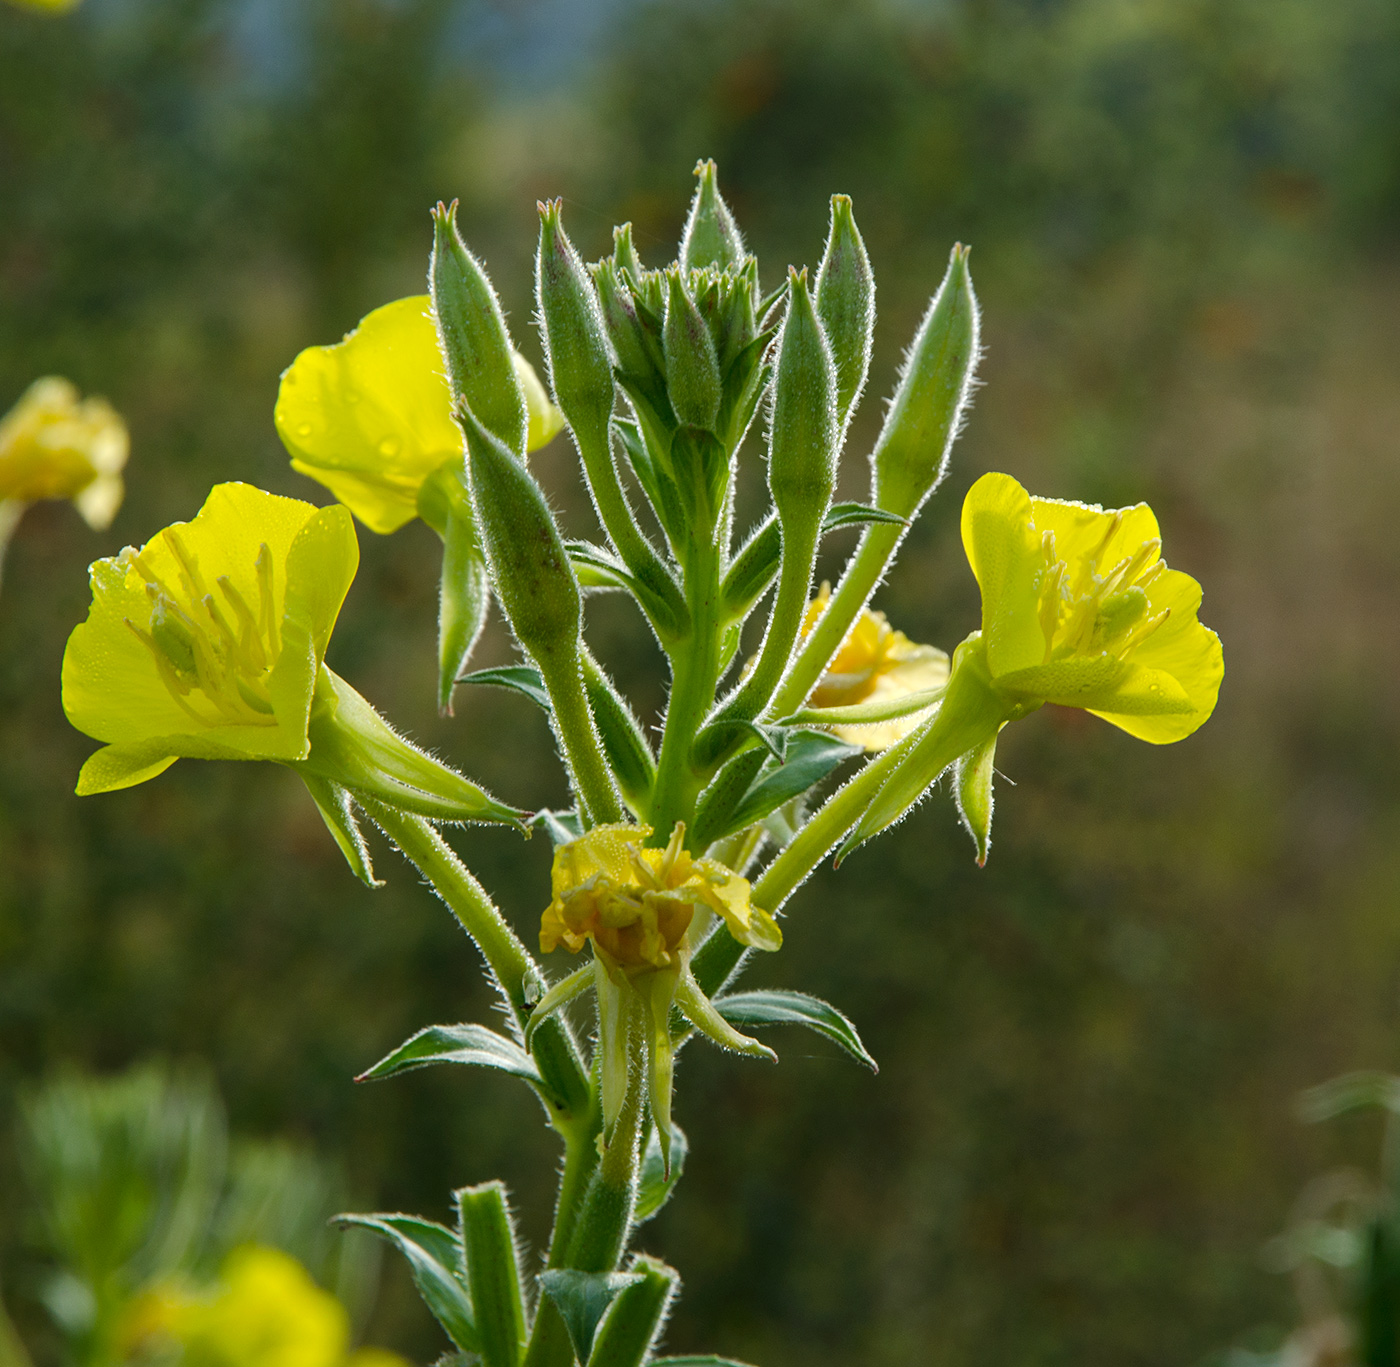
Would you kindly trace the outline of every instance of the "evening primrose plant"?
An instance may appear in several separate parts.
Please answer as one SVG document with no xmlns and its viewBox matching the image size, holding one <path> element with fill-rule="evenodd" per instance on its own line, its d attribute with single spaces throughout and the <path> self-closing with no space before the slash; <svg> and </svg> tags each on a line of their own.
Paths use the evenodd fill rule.
<svg viewBox="0 0 1400 1367">
<path fill-rule="evenodd" d="M 179 757 L 273 760 L 299 772 L 357 875 L 372 880 L 360 824 L 367 817 L 422 873 L 474 939 L 502 999 L 504 1025 L 430 1025 L 367 1071 L 368 1080 L 440 1063 L 497 1068 L 530 1086 L 564 1145 L 552 1234 L 538 1266 L 522 1254 L 505 1190 L 496 1182 L 457 1191 L 454 1228 L 400 1213 L 344 1216 L 398 1246 L 456 1352 L 491 1367 L 631 1367 L 650 1362 L 723 1364 L 717 1357 L 656 1358 L 656 1343 L 679 1279 L 673 1268 L 630 1249 L 637 1230 L 673 1192 L 689 1145 L 671 1117 L 677 1052 L 697 1036 L 738 1054 L 775 1057 L 750 1031 L 778 1022 L 807 1025 L 873 1067 L 854 1026 L 833 1006 L 798 991 L 739 991 L 736 982 L 750 952 L 779 953 L 787 900 L 829 853 L 845 854 L 906 814 L 951 770 L 958 807 L 984 862 L 990 838 L 993 762 L 1000 729 L 1047 703 L 1083 708 L 1154 744 L 1185 738 L 1211 715 L 1222 673 L 1219 641 L 1196 620 L 1200 586 L 1163 563 L 1158 526 L 1145 505 L 1116 511 L 1031 497 L 1008 475 L 985 475 L 966 498 L 962 537 L 983 597 L 982 623 L 950 654 L 911 640 L 869 605 L 915 518 L 941 481 L 968 405 L 980 343 L 967 249 L 957 246 L 906 355 L 872 455 L 867 501 L 834 502 L 850 421 L 866 385 L 875 317 L 873 273 L 847 197 L 836 195 L 821 262 L 766 282 L 705 162 L 674 262 L 645 266 L 624 224 L 607 258 L 586 264 L 567 235 L 559 201 L 541 205 L 535 294 L 548 390 L 515 348 L 491 280 L 459 235 L 454 206 L 435 209 L 427 293 L 379 307 L 341 342 L 304 351 L 284 374 L 275 419 L 294 465 L 341 500 L 328 509 L 224 484 L 196 518 L 93 568 L 94 605 L 64 659 L 64 700 L 74 724 L 107 745 L 84 767 L 79 791 L 96 792 L 150 779 Z M 357 563 L 353 516 L 380 535 L 421 516 L 444 540 L 436 697 L 446 712 L 458 687 L 512 688 L 540 707 L 553 729 L 572 793 L 568 809 L 525 814 L 408 744 L 323 659 Z M 553 843 L 552 886 L 538 899 L 540 964 L 443 836 L 442 825 L 483 820 Z M 585 643 L 586 601 L 603 591 L 628 595 L 666 658 L 670 692 L 656 735 L 643 725 Z M 527 457 L 564 425 L 578 455 L 599 528 L 590 539 L 566 538 Z M 468 673 L 469 656 L 493 601 L 519 647 L 516 664 Z M 764 473 L 771 507 L 745 535 L 734 523 L 740 466 Z M 851 526 L 861 537 L 833 586 L 813 582 L 823 538 Z"/>
</svg>

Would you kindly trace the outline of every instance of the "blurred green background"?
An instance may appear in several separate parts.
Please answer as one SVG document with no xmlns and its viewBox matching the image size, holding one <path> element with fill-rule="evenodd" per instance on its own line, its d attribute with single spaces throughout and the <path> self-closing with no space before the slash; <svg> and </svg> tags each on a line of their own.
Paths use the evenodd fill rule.
<svg viewBox="0 0 1400 1367">
<path fill-rule="evenodd" d="M 0 606 L 0 1273 L 22 1330 L 39 1324 L 26 1273 L 26 1211 L 10 1137 L 17 1093 L 63 1062 L 107 1070 L 150 1055 L 209 1061 L 242 1133 L 292 1136 L 344 1165 L 360 1203 L 443 1216 L 450 1186 L 504 1176 L 537 1245 L 547 1229 L 551 1143 L 528 1096 L 511 1081 L 439 1070 L 359 1089 L 349 1079 L 422 1024 L 491 1016 L 472 948 L 405 865 L 379 844 L 381 891 L 354 882 L 293 775 L 268 766 L 186 763 L 137 790 L 79 802 L 71 788 L 90 743 L 66 727 L 57 690 L 62 644 L 87 607 L 86 563 L 197 509 L 210 482 L 234 477 L 321 502 L 321 490 L 291 473 L 270 421 L 279 372 L 302 346 L 335 340 L 374 305 L 423 288 L 431 202 L 455 196 L 529 354 L 535 198 L 558 194 L 579 247 L 602 255 L 613 223 L 630 217 L 649 265 L 672 258 L 697 156 L 713 156 L 770 286 L 787 263 L 816 263 L 831 191 L 850 192 L 878 274 L 880 321 L 871 387 L 846 455 L 846 496 L 859 497 L 883 394 L 955 240 L 971 241 L 987 350 L 969 430 L 878 604 L 914 639 L 952 646 L 975 624 L 977 596 L 956 536 L 961 494 L 981 471 L 1003 468 L 1043 495 L 1154 504 L 1173 560 L 1205 584 L 1204 618 L 1226 640 L 1227 678 L 1214 721 L 1181 746 L 1152 750 L 1089 718 L 1046 710 L 1006 734 L 993 857 L 982 872 L 944 794 L 794 903 L 785 946 L 751 980 L 816 991 L 853 1015 L 883 1070 L 872 1078 L 804 1035 L 779 1039 L 779 1070 L 697 1049 L 683 1058 L 677 1113 L 695 1145 L 681 1192 L 643 1239 L 687 1279 L 667 1342 L 783 1367 L 847 1364 L 1187 1364 L 1292 1323 L 1290 1291 L 1258 1258 L 1306 1178 L 1336 1161 L 1372 1162 L 1375 1121 L 1308 1129 L 1293 1114 L 1295 1092 L 1345 1069 L 1400 1064 L 1400 13 L 1390 0 L 591 0 L 90 0 L 62 20 L 0 7 L 0 409 L 36 375 L 58 371 L 115 402 L 133 430 L 128 500 L 110 533 L 94 537 L 65 504 L 35 508 L 12 544 Z M 361 532 L 363 565 L 331 650 L 332 664 L 409 732 L 522 806 L 563 797 L 547 729 L 524 700 L 481 689 L 446 723 L 433 710 L 437 544 L 420 523 L 386 540 Z M 481 829 L 455 840 L 527 935 L 547 894 L 547 845 Z M 590 633 L 649 721 L 663 701 L 658 656 L 625 603 L 593 600 Z M 394 1267 L 370 1334 L 426 1362 L 446 1345 Z M 593 533 L 566 441 L 535 458 L 571 529 Z M 511 648 L 494 623 L 477 661 L 503 664 Z"/>
</svg>

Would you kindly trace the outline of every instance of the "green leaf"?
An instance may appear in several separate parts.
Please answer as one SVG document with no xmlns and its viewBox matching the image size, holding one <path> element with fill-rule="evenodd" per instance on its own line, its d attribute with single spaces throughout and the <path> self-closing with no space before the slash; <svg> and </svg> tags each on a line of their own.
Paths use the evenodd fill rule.
<svg viewBox="0 0 1400 1367">
<path fill-rule="evenodd" d="M 781 563 L 781 532 L 775 515 L 770 517 L 754 531 L 731 563 L 722 582 L 721 595 L 725 612 L 736 619 L 745 617 L 767 589 L 777 574 Z"/>
<path fill-rule="evenodd" d="M 683 1131 L 673 1123 L 670 1156 L 670 1174 L 668 1179 L 665 1172 L 665 1159 L 655 1127 L 651 1128 L 647 1145 L 641 1164 L 634 1221 L 640 1223 L 650 1218 L 666 1204 L 683 1172 L 688 1149 L 688 1141 Z"/>
<path fill-rule="evenodd" d="M 646 591 L 621 561 L 609 552 L 587 541 L 571 540 L 564 543 L 567 554 L 582 587 L 625 590 L 639 597 Z"/>
<path fill-rule="evenodd" d="M 844 502 L 831 505 L 822 524 L 822 535 L 844 527 L 874 523 L 888 523 L 908 527 L 911 519 L 875 507 L 857 502 Z"/>
<path fill-rule="evenodd" d="M 541 1274 L 539 1280 L 542 1288 L 559 1310 L 578 1360 L 586 1363 L 590 1356 L 597 1325 L 620 1292 L 642 1280 L 638 1273 L 595 1273 L 566 1269 L 550 1269 Z"/>
<path fill-rule="evenodd" d="M 838 1010 L 824 1001 L 803 993 L 778 990 L 759 990 L 714 998 L 713 1005 L 724 1019 L 734 1026 L 751 1026 L 769 1024 L 797 1024 L 806 1026 L 832 1040 L 865 1065 L 878 1073 L 878 1066 L 866 1050 L 852 1022 Z"/>
<path fill-rule="evenodd" d="M 753 785 L 732 814 L 728 827 L 721 835 L 741 829 L 764 818 L 791 799 L 800 795 L 829 775 L 841 762 L 864 753 L 862 748 L 817 731 L 796 731 L 787 736 L 783 763 L 761 770 Z"/>
<path fill-rule="evenodd" d="M 1302 1118 L 1310 1122 L 1320 1122 L 1357 1109 L 1382 1108 L 1394 1114 L 1400 1114 L 1400 1078 L 1376 1071 L 1356 1071 L 1341 1076 L 1303 1092 L 1298 1099 L 1298 1109 Z"/>
<path fill-rule="evenodd" d="M 629 1269 L 638 1279 L 619 1293 L 599 1327 L 587 1367 L 640 1367 L 647 1359 L 680 1280 L 674 1269 L 645 1255 L 638 1255 Z"/>
<path fill-rule="evenodd" d="M 517 1367 L 524 1349 L 526 1334 L 525 1306 L 521 1288 L 514 1227 L 506 1201 L 504 1186 L 498 1180 L 473 1187 L 460 1189 L 456 1194 L 468 1282 L 483 1367 Z"/>
<path fill-rule="evenodd" d="M 334 1218 L 335 1225 L 364 1228 L 378 1234 L 397 1248 L 409 1262 L 415 1283 L 424 1301 L 457 1347 L 464 1352 L 475 1353 L 481 1348 L 464 1276 L 461 1247 L 456 1234 L 436 1222 L 401 1214 L 343 1214 Z"/>
<path fill-rule="evenodd" d="M 547 712 L 551 711 L 551 704 L 540 672 L 532 666 L 519 665 L 479 670 L 459 678 L 457 683 L 486 685 L 508 689 L 521 694 L 537 704 Z"/>
<path fill-rule="evenodd" d="M 538 1086 L 543 1086 L 543 1080 L 533 1060 L 518 1044 L 483 1026 L 472 1024 L 430 1026 L 420 1031 L 355 1080 L 360 1081 L 378 1080 L 432 1064 L 449 1063 L 489 1067 L 518 1076 Z"/>
</svg>

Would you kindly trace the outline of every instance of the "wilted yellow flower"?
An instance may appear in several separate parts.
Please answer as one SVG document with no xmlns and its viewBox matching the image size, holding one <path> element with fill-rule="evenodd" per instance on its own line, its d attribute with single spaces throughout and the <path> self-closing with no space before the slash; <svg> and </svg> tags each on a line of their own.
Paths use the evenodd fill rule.
<svg viewBox="0 0 1400 1367">
<path fill-rule="evenodd" d="M 665 850 L 643 848 L 651 828 L 626 825 L 603 825 L 556 849 L 552 872 L 553 898 L 542 919 L 540 938 L 542 952 L 551 952 L 561 944 L 578 953 L 589 939 L 611 964 L 633 972 L 672 966 L 678 962 L 696 906 L 704 906 L 722 917 L 737 940 L 761 949 L 777 950 L 782 934 L 770 914 L 751 904 L 749 882 L 714 860 L 693 858 L 683 847 L 684 825 L 678 824 Z"/>
<path fill-rule="evenodd" d="M 0 423 L 0 501 L 23 505 L 44 499 L 71 499 L 89 525 L 98 530 L 109 526 L 122 501 L 124 490 L 121 474 L 130 450 L 127 430 L 119 414 L 102 398 L 82 399 L 73 383 L 61 377 L 45 377 L 34 382 Z"/>
<path fill-rule="evenodd" d="M 427 478 L 445 465 L 463 459 L 464 438 L 452 415 L 452 402 L 428 296 L 416 296 L 389 303 L 371 312 L 338 344 L 306 348 L 283 374 L 274 415 L 277 430 L 292 457 L 292 468 L 323 484 L 371 530 L 387 535 L 419 515 L 418 495 Z M 514 359 L 528 409 L 527 449 L 533 450 L 550 441 L 564 423 L 528 361 L 517 353 Z"/>
<path fill-rule="evenodd" d="M 899 699 L 945 687 L 949 672 L 948 654 L 936 647 L 912 643 L 903 633 L 890 627 L 884 614 L 865 608 L 808 701 L 808 707 L 814 709 L 897 703 Z M 933 705 L 894 719 L 856 725 L 832 725 L 829 729 L 843 740 L 875 753 L 894 745 L 928 719 Z M 804 637 L 813 628 L 830 600 L 830 585 L 826 583 L 809 606 L 802 629 Z"/>
<path fill-rule="evenodd" d="M 645 847 L 649 826 L 603 825 L 555 850 L 552 876 L 553 898 L 542 917 L 540 944 L 546 954 L 562 944 L 577 953 L 591 940 L 595 953 L 593 972 L 582 970 L 550 990 L 533 1011 L 526 1040 L 538 1023 L 588 987 L 596 989 L 599 1007 L 602 1108 L 606 1135 L 619 1115 L 629 1086 L 631 1021 L 638 1019 L 647 1053 L 646 1092 L 664 1155 L 669 1164 L 673 1059 L 670 1019 L 673 1005 L 698 1029 L 721 1046 L 748 1054 L 773 1057 L 771 1050 L 728 1025 L 699 987 L 690 970 L 688 932 L 698 906 L 721 916 L 734 938 L 757 949 L 777 950 L 782 935 L 771 915 L 751 903 L 749 882 L 717 861 L 693 858 L 684 848 L 685 825 L 678 822 L 664 851 Z"/>
</svg>

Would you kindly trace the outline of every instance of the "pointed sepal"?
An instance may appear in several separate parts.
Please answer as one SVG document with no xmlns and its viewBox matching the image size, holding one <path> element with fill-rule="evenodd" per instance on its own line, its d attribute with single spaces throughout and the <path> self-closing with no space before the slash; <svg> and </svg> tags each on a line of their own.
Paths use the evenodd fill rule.
<svg viewBox="0 0 1400 1367">
<path fill-rule="evenodd" d="M 669 1164 L 662 1150 L 659 1134 L 653 1125 L 640 1164 L 636 1205 L 633 1216 L 634 1223 L 640 1224 L 653 1216 L 670 1198 L 683 1172 L 688 1151 L 688 1140 L 683 1130 L 673 1122 L 671 1126 Z"/>
<path fill-rule="evenodd" d="M 383 881 L 375 878 L 367 845 L 354 814 L 349 793 L 341 785 L 315 774 L 302 772 L 300 776 L 333 838 L 343 854 L 352 871 L 367 887 L 383 887 Z"/>
<path fill-rule="evenodd" d="M 721 1015 L 714 1002 L 703 993 L 687 964 L 678 984 L 675 996 L 675 1004 L 682 1014 L 694 1027 L 721 1047 L 736 1052 L 777 1062 L 778 1056 L 770 1047 L 738 1031 Z"/>
<path fill-rule="evenodd" d="M 954 790 L 959 811 L 964 825 L 977 845 L 977 865 L 984 868 L 988 856 L 994 802 L 993 793 L 994 762 L 997 739 L 995 735 L 962 756 L 956 761 Z"/>
<path fill-rule="evenodd" d="M 695 169 L 698 184 L 691 204 L 680 247 L 680 261 L 686 268 L 740 266 L 745 256 L 743 239 L 732 213 L 718 191 L 717 166 L 713 160 L 700 160 Z"/>
</svg>

